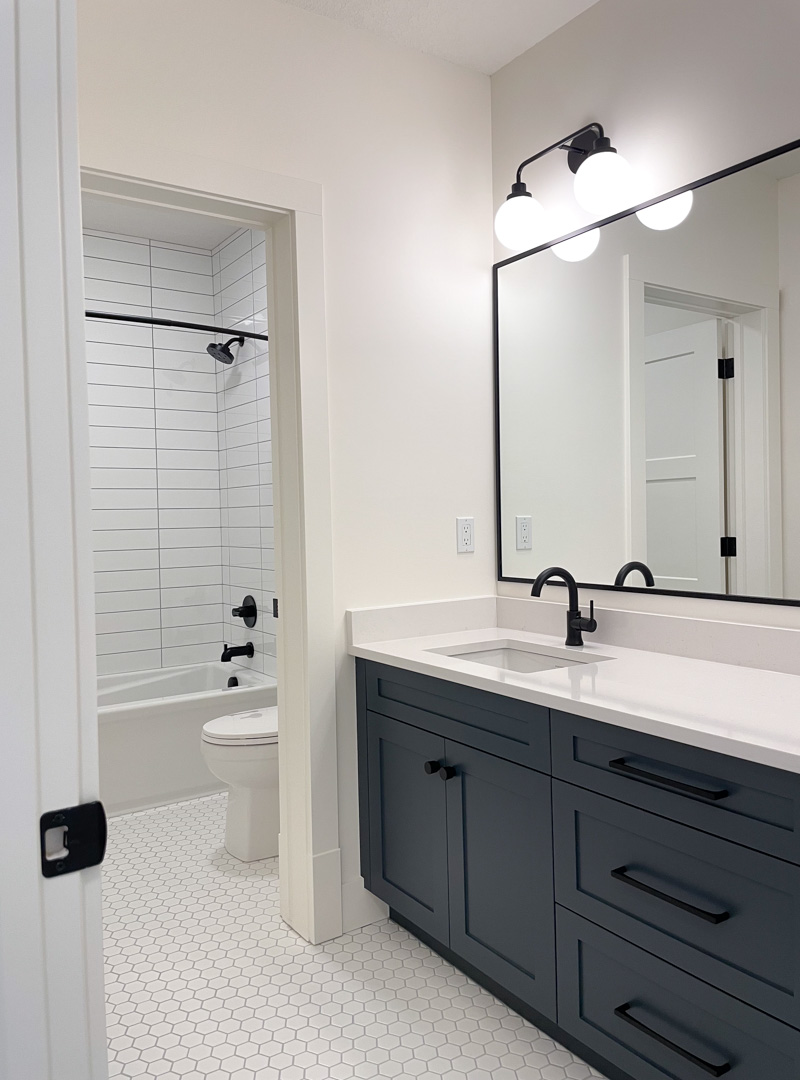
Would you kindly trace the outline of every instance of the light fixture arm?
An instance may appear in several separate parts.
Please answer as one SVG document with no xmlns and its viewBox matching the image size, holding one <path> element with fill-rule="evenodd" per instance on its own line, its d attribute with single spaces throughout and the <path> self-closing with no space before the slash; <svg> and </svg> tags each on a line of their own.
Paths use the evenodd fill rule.
<svg viewBox="0 0 800 1080">
<path fill-rule="evenodd" d="M 595 139 L 604 139 L 604 128 L 600 123 L 593 122 L 564 137 L 536 154 L 526 159 L 519 165 L 516 175 L 516 184 L 522 184 L 522 172 L 527 166 L 554 151 L 560 149 L 585 157 L 591 150 L 580 145 L 574 146 L 570 144 L 581 136 L 592 133 Z"/>
</svg>

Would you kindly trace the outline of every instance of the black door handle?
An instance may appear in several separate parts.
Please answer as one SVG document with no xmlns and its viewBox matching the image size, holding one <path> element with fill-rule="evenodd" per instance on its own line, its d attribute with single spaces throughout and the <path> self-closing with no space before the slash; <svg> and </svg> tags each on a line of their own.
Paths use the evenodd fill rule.
<svg viewBox="0 0 800 1080">
<path fill-rule="evenodd" d="M 681 1047 L 644 1024 L 630 1015 L 629 1011 L 632 1007 L 632 1003 L 628 1002 L 614 1009 L 614 1015 L 661 1045 L 667 1048 L 712 1076 L 719 1077 L 730 1071 L 731 1067 L 729 1061 L 717 1066 L 710 1063 Z"/>
<path fill-rule="evenodd" d="M 443 765 L 439 770 L 439 776 L 444 782 L 456 776 L 456 770 L 453 766 Z"/>
<path fill-rule="evenodd" d="M 730 912 L 724 911 L 717 913 L 708 911 L 686 902 L 680 900 L 662 891 L 628 876 L 626 865 L 610 871 L 612 878 L 676 907 L 690 914 L 713 924 L 719 924 L 730 918 Z"/>
<path fill-rule="evenodd" d="M 429 760 L 424 763 L 424 770 L 426 774 L 431 775 L 438 773 L 441 767 L 441 762 L 437 760 Z"/>
<path fill-rule="evenodd" d="M 622 758 L 610 760 L 608 764 L 610 768 L 636 779 L 648 780 L 670 788 L 676 791 L 714 801 L 722 799 L 729 796 L 729 791 L 725 789 L 716 790 L 699 787 L 643 770 L 630 765 Z"/>
</svg>

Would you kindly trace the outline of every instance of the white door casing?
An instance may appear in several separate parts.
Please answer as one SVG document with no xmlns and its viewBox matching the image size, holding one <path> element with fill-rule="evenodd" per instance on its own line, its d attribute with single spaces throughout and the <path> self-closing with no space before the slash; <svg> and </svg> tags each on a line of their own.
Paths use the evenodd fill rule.
<svg viewBox="0 0 800 1080">
<path fill-rule="evenodd" d="M 342 933 L 341 857 L 339 847 L 330 460 L 323 262 L 322 191 L 318 184 L 256 170 L 212 154 L 202 158 L 159 147 L 134 145 L 122 140 L 111 159 L 83 161 L 83 190 L 211 215 L 266 231 L 275 506 L 276 568 L 280 615 L 277 625 L 279 727 L 281 916 L 306 939 L 318 944 Z"/>
<path fill-rule="evenodd" d="M 0 18 L 0 244 L 4 377 L 0 405 L 0 514 L 0 729 L 3 767 L 0 795 L 0 1076 L 14 1080 L 98 1080 L 107 1076 L 102 967 L 100 871 L 97 867 L 46 880 L 41 874 L 38 829 L 40 814 L 98 798 L 97 728 L 88 470 L 88 415 L 83 347 L 83 313 L 76 93 L 75 15 L 72 0 L 3 0 Z"/>
</svg>

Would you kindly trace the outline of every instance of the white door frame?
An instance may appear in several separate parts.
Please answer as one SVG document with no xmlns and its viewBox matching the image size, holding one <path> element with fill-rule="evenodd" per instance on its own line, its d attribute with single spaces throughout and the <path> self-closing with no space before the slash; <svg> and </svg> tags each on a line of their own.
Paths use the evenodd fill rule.
<svg viewBox="0 0 800 1080">
<path fill-rule="evenodd" d="M 71 0 L 4 0 L 0 12 L 0 315 L 4 341 L 3 388 L 0 398 L 0 723 L 3 768 L 0 797 L 0 1075 L 17 1080 L 103 1080 L 107 1075 L 102 958 L 101 883 L 99 867 L 45 880 L 40 863 L 38 827 L 40 814 L 98 798 L 97 721 L 90 531 L 88 409 L 84 370 L 74 8 Z"/>
<path fill-rule="evenodd" d="M 234 159 L 200 158 L 152 147 L 130 150 L 123 142 L 111 160 L 82 162 L 83 190 L 140 202 L 205 213 L 266 231 L 275 503 L 277 590 L 281 614 L 277 624 L 280 800 L 280 876 L 282 917 L 307 940 L 318 944 L 342 933 L 341 870 L 338 829 L 330 457 L 322 231 L 321 185 L 238 166 Z"/>
</svg>

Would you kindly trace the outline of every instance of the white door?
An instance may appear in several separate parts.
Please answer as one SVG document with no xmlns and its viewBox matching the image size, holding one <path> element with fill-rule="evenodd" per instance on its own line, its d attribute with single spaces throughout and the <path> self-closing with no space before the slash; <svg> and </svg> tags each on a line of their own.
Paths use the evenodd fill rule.
<svg viewBox="0 0 800 1080">
<path fill-rule="evenodd" d="M 725 592 L 724 561 L 719 553 L 724 519 L 724 491 L 721 396 L 718 374 L 718 320 L 713 319 L 647 336 L 645 359 L 645 419 L 647 560 L 659 588 L 709 592 Z"/>
<path fill-rule="evenodd" d="M 72 0 L 4 0 L 0 8 L 0 325 L 2 329 L 3 385 L 0 400 L 0 760 L 0 1074 L 3 1080 L 100 1080 L 107 1075 L 103 998 L 99 867 L 44 878 L 39 845 L 40 815 L 97 799 L 96 705 L 88 471 L 88 422 L 83 361 L 82 296 L 76 105 L 75 15 Z"/>
</svg>

